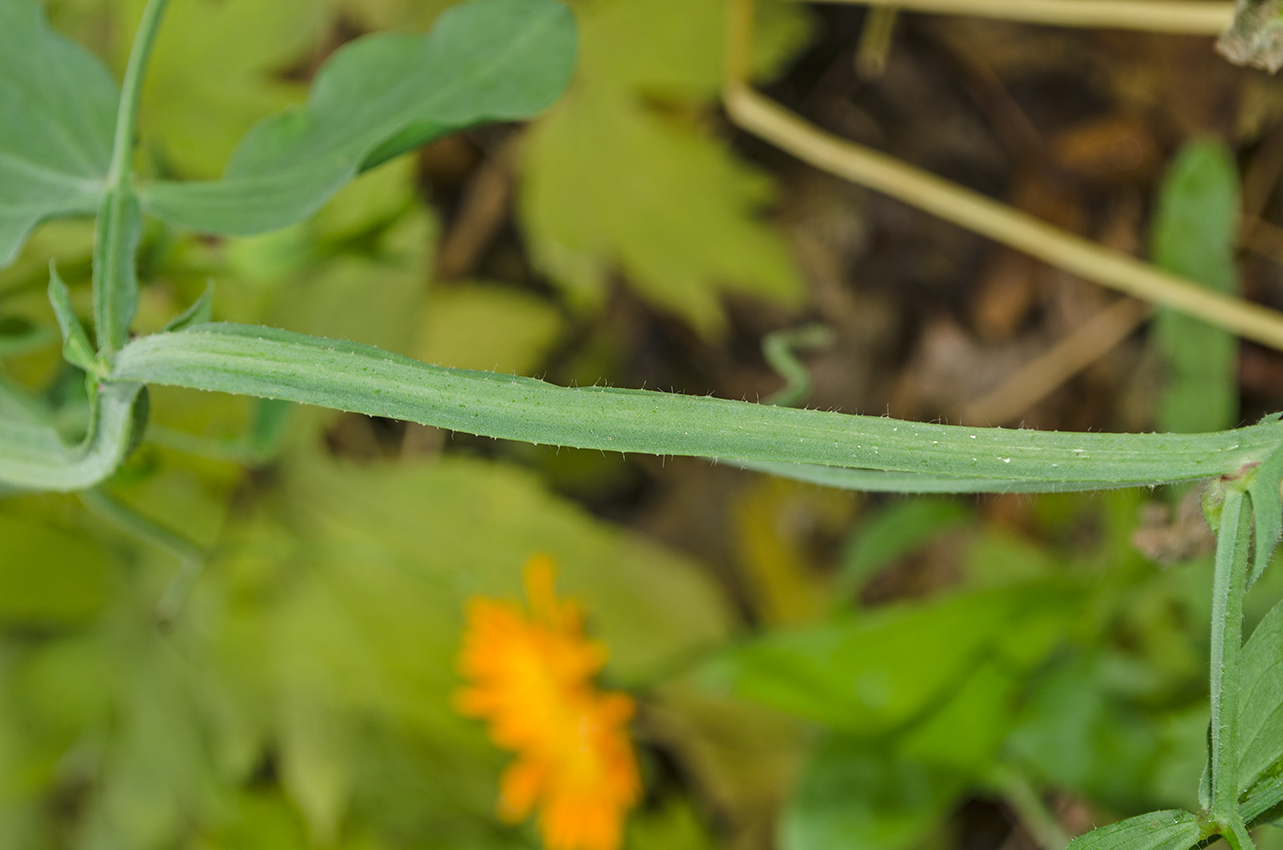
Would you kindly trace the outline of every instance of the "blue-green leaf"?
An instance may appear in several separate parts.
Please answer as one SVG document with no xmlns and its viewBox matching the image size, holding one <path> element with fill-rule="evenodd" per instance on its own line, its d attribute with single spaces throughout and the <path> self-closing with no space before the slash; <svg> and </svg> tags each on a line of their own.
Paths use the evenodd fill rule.
<svg viewBox="0 0 1283 850">
<path fill-rule="evenodd" d="M 357 173 L 438 137 L 480 122 L 526 118 L 550 105 L 563 91 L 575 63 L 576 33 L 572 12 L 558 0 L 475 0 L 445 12 L 427 37 L 388 33 L 362 38 L 340 50 L 318 75 L 307 106 L 266 119 L 250 131 L 234 153 L 221 181 L 196 183 L 154 182 L 141 190 L 146 210 L 182 226 L 206 232 L 249 234 L 280 228 L 309 216 Z"/>
<path fill-rule="evenodd" d="M 1069 846 L 1069 850 L 1186 850 L 1200 842 L 1205 836 L 1198 818 L 1189 812 L 1177 810 L 1167 810 L 1149 813 L 1094 830 L 1074 840 Z"/>
<path fill-rule="evenodd" d="M 94 214 L 99 206 L 109 168 L 119 88 L 102 64 L 82 47 L 48 30 L 40 5 L 30 0 L 0 0 L 0 268 L 12 262 L 30 229 L 46 218 L 71 214 Z"/>
</svg>

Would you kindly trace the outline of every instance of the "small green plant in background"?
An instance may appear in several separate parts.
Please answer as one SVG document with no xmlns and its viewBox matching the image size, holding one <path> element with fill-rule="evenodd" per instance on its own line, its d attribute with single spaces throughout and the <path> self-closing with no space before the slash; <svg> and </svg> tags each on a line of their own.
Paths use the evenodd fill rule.
<svg viewBox="0 0 1283 850">
<path fill-rule="evenodd" d="M 134 334 L 146 298 L 138 274 L 149 220 L 196 233 L 243 236 L 300 227 L 309 218 L 336 243 L 353 236 L 321 209 L 354 178 L 434 139 L 481 122 L 525 119 L 554 105 L 567 86 L 576 62 L 576 20 L 558 0 L 473 0 L 443 13 L 427 37 L 394 33 L 363 37 L 340 49 L 318 72 L 307 103 L 253 125 L 217 180 L 186 182 L 135 173 L 137 120 L 143 80 L 167 3 L 148 1 L 121 86 L 81 47 L 49 30 L 35 2 L 0 1 L 0 262 L 12 262 L 36 225 L 58 217 L 95 215 L 88 333 L 56 259 L 47 290 L 72 373 L 61 405 L 0 383 L 0 487 L 13 493 L 83 492 L 85 503 L 191 561 L 196 556 L 104 495 L 104 482 L 126 480 L 151 416 L 150 395 L 178 387 L 258 398 L 251 436 L 219 444 L 225 459 L 250 461 L 271 452 L 283 400 L 544 445 L 714 458 L 794 479 L 850 489 L 913 493 L 1059 492 L 1210 481 L 1205 509 L 1217 535 L 1211 603 L 1211 724 L 1199 804 L 1135 817 L 1076 838 L 1075 848 L 1192 848 L 1219 834 L 1236 850 L 1254 846 L 1248 829 L 1278 820 L 1283 797 L 1283 607 L 1274 607 L 1243 644 L 1244 597 L 1264 573 L 1283 529 L 1283 424 L 1276 415 L 1255 426 L 1217 433 L 1110 435 L 953 427 L 634 390 L 560 387 L 529 378 L 435 366 L 381 348 L 264 325 L 214 322 L 211 290 L 152 334 Z M 1068 660 L 1056 657 L 1056 638 L 1114 589 L 1099 571 L 1084 582 L 998 551 L 994 562 L 1014 565 L 945 600 L 869 614 L 842 612 L 821 625 L 771 634 L 722 654 L 703 672 L 724 689 L 827 728 L 780 829 L 785 847 L 900 847 L 923 837 L 969 787 L 988 787 L 1024 808 L 1048 845 L 1063 839 L 1030 790 L 1028 773 L 1090 791 L 1108 780 L 1071 770 L 1052 735 L 1077 684 L 1108 676 L 1108 660 L 1086 651 Z M 593 559 L 621 558 L 618 542 L 501 474 L 464 464 L 384 479 L 298 463 L 282 474 L 296 508 L 239 529 L 227 548 L 221 602 L 192 613 L 226 632 L 209 666 L 231 672 L 264 641 L 277 653 L 267 674 L 228 679 L 254 699 L 229 698 L 216 709 L 233 765 L 214 768 L 247 777 L 264 740 L 279 740 L 283 781 L 306 814 L 312 841 L 335 843 L 366 752 L 389 743 L 346 724 L 310 695 L 387 707 L 398 723 L 428 725 L 413 697 L 370 671 L 363 652 L 398 670 L 436 664 L 423 688 L 440 692 L 450 656 L 414 657 L 407 646 L 447 646 L 458 616 L 397 603 L 425 599 L 420 582 L 455 590 L 486 563 L 478 548 L 500 546 L 518 563 L 541 526 L 573 526 L 582 577 Z M 160 846 L 180 829 L 177 812 L 225 806 L 196 766 L 212 760 L 193 720 L 202 684 L 183 682 L 177 661 L 128 607 L 111 623 L 109 648 L 72 641 L 10 673 L 39 682 L 65 682 L 66 671 L 104 669 L 100 651 L 134 657 L 136 681 L 99 687 L 141 707 L 133 744 L 106 761 L 115 781 L 86 832 L 89 847 L 122 829 L 141 846 Z M 530 214 L 540 220 L 535 250 L 581 298 L 600 297 L 603 243 L 612 242 L 652 299 L 714 332 L 720 321 L 706 282 L 746 261 L 750 287 L 789 298 L 795 283 L 774 241 L 748 259 L 720 249 L 685 283 L 628 240 L 639 211 L 625 203 L 589 226 L 566 211 L 564 170 L 603 166 L 599 160 L 568 161 L 562 137 L 580 114 L 609 113 L 644 126 L 648 116 L 620 108 L 614 87 L 655 84 L 656 70 L 637 57 L 587 55 L 591 76 L 534 139 Z M 625 587 L 593 610 L 615 610 L 614 629 L 668 637 L 621 659 L 614 675 L 640 687 L 672 658 L 726 640 L 726 616 L 708 590 L 656 556 L 657 568 L 633 558 Z M 1169 181 L 1154 246 L 1161 262 L 1216 289 L 1234 288 L 1229 252 L 1234 176 L 1214 147 L 1187 152 Z M 1164 316 L 1157 342 L 1174 375 L 1162 412 L 1172 432 L 1231 423 L 1231 339 L 1207 333 L 1203 357 L 1172 341 L 1204 330 Z M 411 520 L 385 517 L 378 504 L 410 505 L 433 486 L 462 497 L 431 506 L 438 531 L 474 521 L 478 535 L 425 576 L 389 572 L 368 588 L 351 573 L 366 558 L 400 564 L 436 557 Z M 73 623 L 100 609 L 111 580 L 98 557 L 52 525 L 10 557 L 30 564 L 43 548 L 67 551 L 60 616 Z M 473 740 L 441 717 L 421 745 L 436 754 L 434 781 L 450 776 L 453 740 Z M 873 538 L 851 551 L 842 581 L 853 590 L 886 558 Z M 629 134 L 658 158 L 681 163 L 679 136 L 655 126 Z M 364 224 L 389 257 L 403 249 L 394 208 Z M 238 802 L 283 832 L 292 828 L 268 790 Z M 388 646 L 363 647 L 374 609 L 397 611 Z M 741 173 L 711 167 L 706 179 L 734 186 L 740 207 L 761 196 Z M 729 244 L 743 238 L 734 203 L 711 211 Z M 936 534 L 951 514 L 928 508 L 900 525 Z M 261 563 L 268 557 L 317 565 L 314 575 L 279 576 Z M 31 326 L 2 338 L 15 351 L 41 344 L 51 333 Z M 269 277 L 285 240 L 241 260 Z M 316 313 L 300 325 L 326 326 L 324 288 L 298 293 Z M 370 271 L 338 270 L 326 285 L 360 291 Z M 1011 715 L 1008 696 L 1023 687 L 1037 694 L 1025 716 Z M 1103 740 L 1126 722 L 1102 707 Z M 184 437 L 161 426 L 150 439 L 178 446 Z M 640 586 L 665 603 L 633 606 Z M 165 612 L 171 620 L 187 591 L 180 585 Z M 1217 388 L 1212 402 L 1192 398 L 1194 386 Z M 310 660 L 331 651 L 340 661 L 322 670 Z M 891 553 L 911 545 L 890 536 L 880 546 Z M 458 844 L 494 840 L 479 827 Z M 367 811 L 407 804 L 363 799 Z M 595 24 L 627 28 L 629 18 Z"/>
</svg>

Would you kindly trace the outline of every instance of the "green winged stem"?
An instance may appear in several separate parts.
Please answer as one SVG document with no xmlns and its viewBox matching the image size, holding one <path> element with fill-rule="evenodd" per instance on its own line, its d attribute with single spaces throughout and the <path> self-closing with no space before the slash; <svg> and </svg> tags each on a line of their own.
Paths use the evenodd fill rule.
<svg viewBox="0 0 1283 850">
<path fill-rule="evenodd" d="M 573 447 L 667 455 L 685 455 L 942 477 L 962 490 L 1017 489 L 1024 483 L 1054 490 L 1058 486 L 1092 489 L 1190 480 L 1232 473 L 1265 460 L 1283 444 L 1283 424 L 1271 423 L 1215 434 L 1193 435 L 1159 434 L 1129 435 L 1062 433 L 936 425 L 648 391 L 560 387 L 533 379 L 431 366 L 367 346 L 258 327 L 215 323 L 134 340 L 118 354 L 112 378 L 116 380 L 163 384 L 280 399 L 415 422 L 485 436 Z M 876 475 L 861 484 L 878 483 Z"/>
</svg>

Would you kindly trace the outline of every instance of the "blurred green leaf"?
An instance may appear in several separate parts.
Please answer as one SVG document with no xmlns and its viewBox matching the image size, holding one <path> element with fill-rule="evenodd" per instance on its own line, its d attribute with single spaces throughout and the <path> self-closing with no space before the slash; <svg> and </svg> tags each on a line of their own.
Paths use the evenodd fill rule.
<svg viewBox="0 0 1283 850">
<path fill-rule="evenodd" d="M 840 847 L 855 850 L 894 850 L 909 847 L 927 835 L 946 816 L 964 785 L 952 772 L 931 767 L 901 756 L 869 750 L 866 743 L 835 736 L 824 740 L 813 754 L 784 813 L 778 836 L 782 850 L 823 850 Z"/>
<path fill-rule="evenodd" d="M 149 65 L 140 118 L 140 132 L 145 146 L 163 175 L 197 179 L 216 178 L 238 140 L 259 120 L 299 102 L 307 91 L 294 79 L 321 47 L 332 16 L 326 4 L 302 0 L 273 0 L 272 4 L 245 0 L 222 0 L 216 3 L 172 3 L 167 9 Z M 113 53 L 122 69 L 146 0 L 112 0 L 106 4 L 115 37 Z"/>
<path fill-rule="evenodd" d="M 1012 757 L 1042 781 L 1124 807 L 1144 805 L 1149 778 L 1159 755 L 1158 730 L 1135 708 L 1111 692 L 1100 657 L 1089 653 L 1068 657 L 1036 678 L 1030 687 L 1027 700 L 1006 746 Z"/>
<path fill-rule="evenodd" d="M 601 524 L 567 502 L 546 494 L 531 476 L 499 465 L 456 458 L 429 464 L 404 463 L 395 467 L 364 469 L 310 463 L 299 468 L 290 490 L 296 507 L 309 521 L 308 539 L 355 553 L 364 552 L 447 593 L 434 603 L 443 622 L 437 628 L 456 628 L 461 622 L 463 599 L 474 594 L 519 598 L 521 565 L 533 554 L 547 551 L 559 564 L 559 589 L 582 600 L 597 633 L 611 648 L 610 674 L 624 681 L 642 678 L 693 651 L 725 639 L 729 615 L 719 594 L 686 561 Z"/>
<path fill-rule="evenodd" d="M 1189 144 L 1181 152 L 1165 178 L 1158 201 L 1152 241 L 1153 260 L 1163 268 L 1217 292 L 1232 294 L 1240 289 L 1233 255 L 1239 216 L 1238 176 L 1232 155 L 1220 142 L 1202 141 Z M 1238 417 L 1237 344 L 1231 333 L 1174 311 L 1161 310 L 1154 324 L 1153 341 L 1167 369 L 1166 382 L 1157 412 L 1158 427 L 1163 431 L 1208 432 L 1235 426 Z"/>
<path fill-rule="evenodd" d="M 53 216 L 97 213 L 110 163 L 118 95 L 117 85 L 103 66 L 83 48 L 47 29 L 41 5 L 27 0 L 0 0 L 0 268 L 12 262 L 28 232 L 42 220 Z"/>
<path fill-rule="evenodd" d="M 282 784 L 307 818 L 314 845 L 329 846 L 336 842 L 354 780 L 353 750 L 356 745 L 351 727 L 328 706 L 308 694 L 300 698 L 284 700 L 280 729 L 280 751 Z"/>
<path fill-rule="evenodd" d="M 717 0 L 623 0 L 583 12 L 583 60 L 576 88 L 532 133 L 523 171 L 522 219 L 537 263 L 579 304 L 599 305 L 605 297 L 611 272 L 620 267 L 645 298 L 712 334 L 722 329 L 721 291 L 738 291 L 795 304 L 802 294 L 800 282 L 780 235 L 757 218 L 771 196 L 770 181 L 729 155 L 722 144 L 644 105 L 643 96 L 710 97 L 720 84 L 725 10 Z M 796 44 L 800 34 L 796 17 L 782 17 L 783 25 L 769 29 L 768 44 Z"/>
<path fill-rule="evenodd" d="M 649 681 L 700 648 L 725 639 L 729 619 L 719 594 L 683 560 L 612 529 L 543 490 L 530 475 L 485 462 L 446 458 L 435 462 L 355 467 L 297 451 L 283 460 L 277 503 L 287 524 L 256 519 L 234 524 L 191 607 L 221 613 L 209 626 L 218 637 L 220 690 L 234 707 L 226 714 L 238 739 L 265 753 L 277 752 L 283 782 L 306 816 L 317 841 L 347 840 L 345 809 L 367 800 L 395 810 L 409 809 L 449 846 L 491 846 L 476 833 L 492 816 L 497 771 L 507 757 L 485 740 L 482 725 L 455 713 L 451 696 L 462 683 L 454 672 L 467 600 L 475 596 L 520 599 L 521 566 L 530 555 L 546 551 L 557 559 L 559 593 L 579 599 L 589 617 L 590 630 L 610 648 L 609 680 L 626 682 Z M 414 782 L 421 798 L 400 803 L 394 789 L 365 788 L 372 778 L 401 775 L 397 759 L 372 758 L 385 747 L 398 753 L 415 747 L 414 767 L 402 780 Z"/>
<path fill-rule="evenodd" d="M 57 339 L 57 335 L 48 327 L 37 325 L 20 316 L 4 316 L 0 321 L 0 359 L 26 354 L 40 349 L 52 343 Z"/>
<path fill-rule="evenodd" d="M 207 835 L 196 841 L 194 850 L 308 850 L 310 843 L 298 816 L 283 796 L 272 791 L 255 791 L 238 795 L 234 809 L 234 816 Z"/>
<path fill-rule="evenodd" d="M 1198 818 L 1189 812 L 1176 810 L 1168 810 L 1146 814 L 1097 829 L 1074 840 L 1069 846 L 1069 850 L 1186 850 L 1199 842 L 1204 836 Z"/>
<path fill-rule="evenodd" d="M 912 760 L 951 769 L 961 776 L 980 778 L 993 762 L 1014 721 L 1018 679 L 1008 671 L 990 661 L 978 667 L 939 708 L 923 722 L 907 732 L 898 746 L 899 751 Z"/>
<path fill-rule="evenodd" d="M 658 810 L 638 812 L 629 818 L 623 850 L 713 850 L 715 845 L 689 803 L 685 801 L 671 801 Z"/>
<path fill-rule="evenodd" d="M 345 46 L 319 71 L 307 107 L 286 112 L 256 125 L 239 144 L 220 181 L 203 183 L 152 182 L 141 190 L 147 210 L 167 220 L 198 231 L 246 234 L 278 229 L 307 217 L 358 173 L 435 138 L 482 121 L 522 119 L 547 107 L 563 90 L 575 60 L 575 26 L 569 10 L 557 0 L 473 0 L 442 15 L 427 38 L 393 33 L 368 36 Z"/>
<path fill-rule="evenodd" d="M 207 724 L 189 660 L 144 620 L 136 620 L 103 637 L 113 649 L 116 722 L 104 752 L 100 793 L 94 797 L 87 818 L 88 846 L 122 846 L 144 850 L 169 848 L 190 829 L 191 822 L 211 819 L 227 790 L 222 778 L 214 769 Z"/>
<path fill-rule="evenodd" d="M 405 31 L 420 32 L 427 28 L 444 9 L 456 4 L 459 0 L 338 0 L 339 8 L 357 24 L 366 30 L 382 30 L 393 29 Z"/>
<path fill-rule="evenodd" d="M 510 374 L 531 375 L 541 366 L 563 328 L 564 323 L 560 314 L 551 303 L 532 294 L 510 287 L 482 284 L 435 289 L 429 296 L 413 353 L 416 359 L 437 365 Z"/>
<path fill-rule="evenodd" d="M 1047 618 L 1063 625 L 1065 614 L 1074 610 L 1074 594 L 1059 585 L 1041 583 L 961 594 L 923 604 L 898 604 L 857 616 L 848 615 L 819 626 L 771 633 L 727 654 L 709 668 L 710 682 L 730 686 L 737 694 L 853 734 L 876 736 L 910 721 L 955 688 L 1007 638 L 1020 643 L 1025 629 L 1039 631 Z"/>
</svg>

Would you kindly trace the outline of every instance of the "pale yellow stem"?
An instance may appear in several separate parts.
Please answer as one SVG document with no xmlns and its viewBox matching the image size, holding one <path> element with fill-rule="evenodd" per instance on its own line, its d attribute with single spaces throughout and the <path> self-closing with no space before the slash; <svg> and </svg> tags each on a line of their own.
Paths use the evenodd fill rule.
<svg viewBox="0 0 1283 850">
<path fill-rule="evenodd" d="M 898 159 L 832 135 L 812 125 L 744 85 L 732 82 L 725 93 L 725 106 L 733 123 L 816 167 L 888 195 L 1076 275 L 1152 303 L 1171 308 L 1279 350 L 1283 350 L 1283 314 L 1236 298 L 1211 291 L 1138 260 L 1064 231 L 999 202 L 908 165 Z"/>
<path fill-rule="evenodd" d="M 1212 0 L 814 0 L 821 2 L 897 7 L 905 11 L 985 17 L 1032 23 L 1071 27 L 1121 29 L 1171 33 L 1218 35 L 1228 29 L 1234 15 L 1235 3 Z"/>
</svg>

